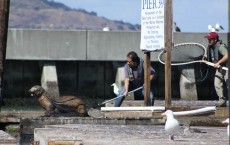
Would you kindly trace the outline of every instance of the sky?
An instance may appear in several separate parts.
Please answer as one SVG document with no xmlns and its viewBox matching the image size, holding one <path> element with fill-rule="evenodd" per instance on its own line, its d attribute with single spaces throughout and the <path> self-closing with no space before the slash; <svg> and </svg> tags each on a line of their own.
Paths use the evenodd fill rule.
<svg viewBox="0 0 230 145">
<path fill-rule="evenodd" d="M 182 32 L 209 32 L 208 27 L 209 24 L 213 26 L 218 23 L 225 29 L 220 32 L 228 32 L 228 4 L 227 0 L 173 0 L 173 20 L 180 28 Z M 141 4 L 142 0 L 54 0 L 55 2 L 59 2 L 64 4 L 72 8 L 79 9 L 84 9 L 89 12 L 96 12 L 98 16 L 102 16 L 108 19 L 113 20 L 122 20 L 123 22 L 127 22 L 133 24 L 141 24 Z"/>
</svg>

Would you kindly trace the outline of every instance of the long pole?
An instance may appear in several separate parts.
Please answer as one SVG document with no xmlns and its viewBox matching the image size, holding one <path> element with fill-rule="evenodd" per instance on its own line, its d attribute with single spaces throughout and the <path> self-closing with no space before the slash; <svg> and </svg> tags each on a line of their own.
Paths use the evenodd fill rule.
<svg viewBox="0 0 230 145">
<path fill-rule="evenodd" d="M 165 106 L 166 108 L 170 108 L 171 106 L 171 50 L 173 45 L 172 40 L 172 0 L 166 0 L 165 7 L 165 18 L 164 16 L 165 27 L 164 31 L 165 35 L 165 43 L 166 53 L 165 70 Z"/>
<path fill-rule="evenodd" d="M 1 106 L 3 102 L 2 89 L 3 83 L 2 85 L 3 79 L 3 71 L 4 65 L 3 65 L 4 63 L 6 51 L 6 47 L 7 35 L 8 27 L 9 11 L 10 0 L 0 0 L 0 102 Z"/>
<path fill-rule="evenodd" d="M 100 104 L 97 105 L 100 106 L 107 103 L 117 99 L 121 97 L 122 97 L 126 96 L 123 94 L 121 95 L 116 97 L 109 100 L 105 101 Z M 144 86 L 137 88 L 127 93 L 129 94 L 137 91 L 144 88 L 142 87 Z"/>
<path fill-rule="evenodd" d="M 150 52 L 145 52 L 144 68 L 145 72 L 144 70 L 144 105 L 146 106 L 150 106 L 150 70 L 149 72 L 150 68 Z"/>
<path fill-rule="evenodd" d="M 228 0 L 228 31 L 227 35 L 228 45 L 228 49 L 230 46 L 230 1 Z M 230 102 L 230 90 L 229 89 L 230 85 L 230 81 L 229 80 L 227 86 L 228 84 L 228 102 Z M 228 52 L 228 56 L 230 56 L 230 49 Z M 228 78 L 230 78 L 230 74 L 228 71 Z M 228 57 L 228 63 L 230 64 L 230 60 Z M 228 108 L 229 110 L 230 112 L 230 107 Z M 228 67 L 229 70 L 229 64 Z"/>
</svg>

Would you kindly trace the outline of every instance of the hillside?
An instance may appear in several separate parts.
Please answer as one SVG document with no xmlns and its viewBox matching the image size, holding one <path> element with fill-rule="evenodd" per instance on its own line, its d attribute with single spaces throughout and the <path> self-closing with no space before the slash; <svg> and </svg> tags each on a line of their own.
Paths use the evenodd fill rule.
<svg viewBox="0 0 230 145">
<path fill-rule="evenodd" d="M 112 30 L 120 30 L 131 31 L 140 30 L 140 25 L 133 25 L 129 23 L 126 23 L 122 21 L 113 21 L 106 18 L 97 16 L 97 12 L 88 12 L 83 9 L 72 9 L 61 3 L 54 2 L 49 0 L 10 0 L 10 7 L 9 24 L 9 28 L 16 28 L 39 29 L 66 29 L 68 30 L 72 29 L 77 30 L 101 30 L 105 27 L 109 27 Z"/>
</svg>

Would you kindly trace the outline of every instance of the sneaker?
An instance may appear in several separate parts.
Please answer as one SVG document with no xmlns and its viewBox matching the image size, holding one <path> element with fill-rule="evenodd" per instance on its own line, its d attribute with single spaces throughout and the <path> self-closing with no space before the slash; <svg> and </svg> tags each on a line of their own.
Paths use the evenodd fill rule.
<svg viewBox="0 0 230 145">
<path fill-rule="evenodd" d="M 226 107 L 227 105 L 227 101 L 225 99 L 221 99 L 217 102 L 216 106 L 219 107 Z"/>
</svg>

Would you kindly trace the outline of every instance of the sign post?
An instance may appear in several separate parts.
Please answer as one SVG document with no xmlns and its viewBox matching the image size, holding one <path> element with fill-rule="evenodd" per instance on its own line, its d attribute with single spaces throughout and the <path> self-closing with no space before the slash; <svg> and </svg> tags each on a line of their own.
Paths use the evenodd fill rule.
<svg viewBox="0 0 230 145">
<path fill-rule="evenodd" d="M 141 10 L 141 45 L 140 47 L 142 51 L 144 51 L 145 58 L 144 63 L 144 69 L 146 70 L 150 70 L 151 59 L 150 58 L 150 52 L 153 51 L 159 50 L 164 48 L 164 0 L 142 0 Z M 145 90 L 144 95 L 144 105 L 146 106 L 150 106 L 150 71 L 145 71 L 144 76 L 144 86 Z"/>
<path fill-rule="evenodd" d="M 165 46 L 166 52 L 165 69 L 165 106 L 166 108 L 170 108 L 171 106 L 171 50 L 173 46 L 172 35 L 172 0 L 164 0 L 166 1 L 165 6 Z"/>
</svg>

